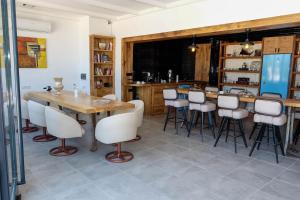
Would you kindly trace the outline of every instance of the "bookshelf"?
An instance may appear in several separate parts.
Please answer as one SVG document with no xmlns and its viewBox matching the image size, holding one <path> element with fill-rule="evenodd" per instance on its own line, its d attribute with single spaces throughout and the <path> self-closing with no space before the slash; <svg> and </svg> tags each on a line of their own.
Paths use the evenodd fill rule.
<svg viewBox="0 0 300 200">
<path fill-rule="evenodd" d="M 115 45 L 115 38 L 110 36 L 90 35 L 90 77 L 91 75 L 90 81 L 91 95 L 96 96 L 103 96 L 107 94 L 113 94 L 115 86 L 114 79 L 114 67 L 115 61 L 114 57 Z"/>
<path fill-rule="evenodd" d="M 218 80 L 219 80 L 218 85 L 221 90 L 230 90 L 230 88 L 242 88 L 253 93 L 254 95 L 259 94 L 260 82 L 262 62 L 262 41 L 255 41 L 254 45 L 251 49 L 252 53 L 244 52 L 239 42 L 221 42 L 220 47 L 219 59 Z"/>
<path fill-rule="evenodd" d="M 289 94 L 290 98 L 295 98 L 299 99 L 300 97 L 300 36 L 298 36 L 294 41 L 294 46 L 292 56 L 291 70 L 292 70 L 291 76 L 291 80 Z"/>
</svg>

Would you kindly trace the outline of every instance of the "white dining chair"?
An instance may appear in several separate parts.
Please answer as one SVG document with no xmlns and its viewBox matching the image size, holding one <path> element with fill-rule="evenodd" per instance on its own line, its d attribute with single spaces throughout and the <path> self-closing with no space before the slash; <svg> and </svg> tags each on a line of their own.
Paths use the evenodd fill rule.
<svg viewBox="0 0 300 200">
<path fill-rule="evenodd" d="M 48 131 L 50 134 L 55 136 L 60 139 L 61 145 L 57 147 L 53 148 L 49 151 L 50 155 L 57 156 L 66 156 L 71 155 L 77 152 L 78 151 L 77 147 L 70 146 L 66 146 L 66 144 L 65 140 L 71 138 L 76 138 L 81 137 L 83 136 L 85 132 L 78 121 L 71 117 L 67 115 L 62 111 L 52 107 L 47 106 L 45 109 L 45 115 L 46 123 Z"/>
<path fill-rule="evenodd" d="M 39 130 L 38 127 L 32 126 L 30 126 L 29 114 L 28 109 L 28 102 L 26 100 L 22 99 L 21 100 L 21 117 L 24 121 L 25 119 L 25 127 L 22 128 L 22 132 L 24 133 L 28 133 L 35 132 Z M 16 106 L 14 112 L 15 112 L 15 116 L 17 116 L 17 111 Z"/>
<path fill-rule="evenodd" d="M 121 150 L 121 143 L 129 141 L 135 139 L 137 134 L 137 130 L 138 116 L 134 111 L 129 113 L 119 114 L 104 118 L 97 123 L 95 131 L 95 135 L 97 140 L 105 144 L 115 144 L 116 150 L 105 155 L 105 157 L 108 161 L 116 163 L 120 163 L 127 162 L 133 159 L 133 154 L 129 152 Z"/>
<path fill-rule="evenodd" d="M 28 108 L 29 118 L 31 123 L 41 127 L 43 128 L 43 133 L 44 134 L 33 137 L 33 141 L 38 142 L 47 142 L 52 141 L 56 139 L 57 138 L 47 133 L 47 128 L 45 116 L 45 106 L 36 102 L 29 100 L 28 103 Z"/>
</svg>

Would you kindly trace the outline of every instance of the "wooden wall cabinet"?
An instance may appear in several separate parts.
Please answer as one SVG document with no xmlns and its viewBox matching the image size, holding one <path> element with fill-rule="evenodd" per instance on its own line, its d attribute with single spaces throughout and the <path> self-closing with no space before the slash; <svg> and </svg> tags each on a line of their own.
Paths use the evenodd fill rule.
<svg viewBox="0 0 300 200">
<path fill-rule="evenodd" d="M 263 39 L 263 53 L 266 54 L 278 54 L 293 53 L 294 45 L 294 41 L 295 37 L 293 36 L 281 36 L 279 37 L 267 37 Z"/>
</svg>

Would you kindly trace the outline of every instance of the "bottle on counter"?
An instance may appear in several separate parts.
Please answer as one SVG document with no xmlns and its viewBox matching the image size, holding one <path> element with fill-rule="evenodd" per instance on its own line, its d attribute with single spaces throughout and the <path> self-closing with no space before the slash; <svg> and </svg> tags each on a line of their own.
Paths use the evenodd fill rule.
<svg viewBox="0 0 300 200">
<path fill-rule="evenodd" d="M 74 97 L 78 97 L 78 89 L 76 84 L 73 84 Z"/>
<path fill-rule="evenodd" d="M 176 83 L 180 82 L 179 81 L 179 75 L 177 73 L 176 78 Z"/>
</svg>

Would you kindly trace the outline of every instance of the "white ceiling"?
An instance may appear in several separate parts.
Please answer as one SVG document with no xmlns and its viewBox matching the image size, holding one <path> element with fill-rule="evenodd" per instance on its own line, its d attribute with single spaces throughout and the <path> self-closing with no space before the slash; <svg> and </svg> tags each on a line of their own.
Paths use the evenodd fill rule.
<svg viewBox="0 0 300 200">
<path fill-rule="evenodd" d="M 89 16 L 101 18 L 109 20 L 118 20 L 148 13 L 156 11 L 198 2 L 204 0 L 17 0 L 17 14 L 32 14 L 42 16 L 42 15 L 49 16 L 53 16 L 72 19 L 76 20 L 83 16 Z"/>
</svg>

